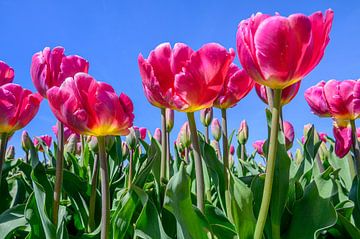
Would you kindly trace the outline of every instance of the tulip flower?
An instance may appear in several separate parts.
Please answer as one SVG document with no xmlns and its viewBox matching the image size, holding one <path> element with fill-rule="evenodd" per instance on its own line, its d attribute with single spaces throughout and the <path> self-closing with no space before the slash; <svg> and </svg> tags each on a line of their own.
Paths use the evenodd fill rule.
<svg viewBox="0 0 360 239">
<path fill-rule="evenodd" d="M 310 107 L 312 112 L 317 115 L 321 117 L 330 117 L 331 115 L 329 107 L 325 96 L 324 87 L 326 83 L 325 81 L 322 81 L 318 83 L 318 84 L 307 89 L 304 94 L 306 100 Z"/>
<path fill-rule="evenodd" d="M 244 121 L 241 121 L 239 131 L 238 129 L 237 137 L 239 144 L 244 145 L 245 145 L 248 139 L 249 135 L 249 130 L 246 120 L 242 120 Z"/>
<path fill-rule="evenodd" d="M 2 61 L 0 61 L 0 85 L 3 85 L 8 83 L 12 83 L 14 76 L 14 70 L 4 62 Z"/>
<path fill-rule="evenodd" d="M 162 142 L 162 130 L 161 132 L 160 128 L 156 128 L 154 132 L 153 137 L 155 139 L 161 144 Z"/>
<path fill-rule="evenodd" d="M 27 131 L 25 129 L 22 133 L 21 138 L 21 145 L 24 151 L 27 152 L 29 151 L 31 146 L 31 142 L 30 142 L 31 140 Z"/>
<path fill-rule="evenodd" d="M 8 159 L 14 159 L 15 157 L 15 146 L 12 145 L 8 147 L 6 151 L 6 155 L 5 158 Z"/>
<path fill-rule="evenodd" d="M 103 204 L 102 205 L 102 223 L 101 238 L 107 238 L 109 233 L 110 208 L 109 197 L 108 173 L 107 164 L 105 142 L 104 136 L 111 135 L 128 135 L 130 126 L 132 127 L 134 118 L 133 111 L 133 106 L 132 102 L 128 96 L 124 94 L 118 96 L 110 85 L 102 82 L 98 82 L 92 77 L 85 73 L 78 73 L 73 77 L 69 77 L 62 83 L 60 87 L 53 87 L 47 91 L 47 95 L 50 107 L 58 120 L 66 125 L 76 133 L 87 135 L 97 136 L 99 147 L 99 157 L 100 161 Z"/>
<path fill-rule="evenodd" d="M 216 141 L 220 141 L 221 135 L 221 126 L 219 120 L 216 118 L 214 118 L 211 124 L 211 132 L 213 137 Z"/>
<path fill-rule="evenodd" d="M 291 147 L 292 147 L 294 139 L 294 130 L 293 126 L 290 122 L 286 121 L 283 121 L 283 127 L 285 138 L 285 146 L 288 151 Z"/>
<path fill-rule="evenodd" d="M 182 147 L 189 148 L 191 145 L 191 136 L 190 132 L 189 123 L 186 121 L 182 126 L 178 134 L 177 141 L 181 143 Z"/>
<path fill-rule="evenodd" d="M 282 106 L 287 104 L 295 97 L 299 90 L 301 82 L 298 82 L 294 84 L 287 87 L 282 90 L 280 103 Z M 268 100 L 266 86 L 258 84 L 255 84 L 255 89 L 257 94 L 262 101 L 266 104 L 268 104 Z"/>
<path fill-rule="evenodd" d="M 64 126 L 64 140 L 65 144 L 67 143 L 70 137 L 72 137 L 72 135 L 76 135 L 75 136 L 79 141 L 80 139 L 80 135 L 76 133 L 66 126 Z M 53 127 L 52 125 L 52 130 L 56 137 L 57 139 L 58 137 L 58 132 L 59 124 L 57 121 L 56 123 Z"/>
<path fill-rule="evenodd" d="M 264 147 L 265 141 L 266 140 L 258 140 L 256 141 L 252 144 L 254 148 L 259 155 L 264 156 L 263 145 Z"/>
<path fill-rule="evenodd" d="M 88 73 L 89 63 L 83 58 L 79 56 L 75 55 L 66 56 L 64 53 L 64 48 L 59 46 L 52 49 L 52 50 L 48 47 L 44 48 L 43 51 L 38 52 L 33 55 L 32 60 L 30 72 L 32 80 L 38 92 L 45 98 L 47 98 L 47 91 L 54 86 L 58 87 L 64 82 L 67 77 L 73 77 L 77 73 L 81 72 Z"/>
<path fill-rule="evenodd" d="M 134 119 L 132 102 L 128 96 L 123 93 L 118 97 L 111 86 L 102 82 L 98 82 L 88 74 L 82 73 L 77 73 L 73 78 L 69 77 L 60 87 L 54 87 L 49 90 L 47 94 L 51 109 L 59 121 L 63 122 L 67 126 L 76 133 L 80 134 L 97 136 L 116 135 L 127 135 Z"/>
<path fill-rule="evenodd" d="M 236 38 L 237 42 L 237 49 L 241 64 L 248 73 L 252 79 L 261 84 L 269 87 L 273 89 L 283 89 L 299 81 L 311 71 L 320 61 L 324 54 L 324 51 L 329 41 L 329 35 L 332 24 L 333 14 L 333 10 L 327 10 L 325 16 L 320 12 L 316 12 L 310 16 L 306 16 L 302 14 L 295 14 L 291 15 L 287 18 L 279 15 L 271 16 L 259 13 L 246 20 L 240 22 Z"/>
<path fill-rule="evenodd" d="M 144 140 L 145 140 L 147 132 L 147 129 L 143 127 L 141 127 L 133 126 L 133 127 L 135 131 L 136 137 L 141 139 Z"/>
<path fill-rule="evenodd" d="M 353 144 L 352 139 L 352 131 L 350 123 L 347 125 L 338 125 L 335 121 L 334 123 L 333 132 L 335 139 L 335 152 L 338 157 L 342 158 L 346 156 L 350 150 Z"/>
<path fill-rule="evenodd" d="M 41 152 L 44 152 L 44 149 L 40 143 L 40 139 L 47 147 L 51 147 L 52 139 L 52 137 L 48 135 L 42 135 L 37 137 L 36 136 L 33 140 L 33 143 L 36 148 Z"/>
<path fill-rule="evenodd" d="M 166 109 L 166 131 L 170 133 L 173 128 L 174 124 L 174 110 L 170 109 Z"/>
<path fill-rule="evenodd" d="M 356 131 L 357 138 L 360 142 L 360 128 L 357 128 Z"/>
</svg>

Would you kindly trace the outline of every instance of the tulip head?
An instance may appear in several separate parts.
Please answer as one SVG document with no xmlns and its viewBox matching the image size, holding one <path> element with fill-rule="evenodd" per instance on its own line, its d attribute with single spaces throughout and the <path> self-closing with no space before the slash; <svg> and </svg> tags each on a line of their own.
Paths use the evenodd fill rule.
<svg viewBox="0 0 360 239">
<path fill-rule="evenodd" d="M 295 97 L 299 90 L 301 82 L 300 81 L 296 83 L 287 87 L 282 90 L 280 103 L 282 106 L 287 104 Z M 266 104 L 268 104 L 268 100 L 266 86 L 258 84 L 255 84 L 255 89 L 257 94 L 262 101 Z"/>
<path fill-rule="evenodd" d="M 191 144 L 191 138 L 190 129 L 188 121 L 186 121 L 182 126 L 178 134 L 177 141 L 183 148 L 189 148 Z"/>
<path fill-rule="evenodd" d="M 128 135 L 130 126 L 132 127 L 134 118 L 133 111 L 133 104 L 129 97 L 123 93 L 118 96 L 110 85 L 97 81 L 89 75 L 84 73 L 77 73 L 74 78 L 68 77 L 60 87 L 52 87 L 47 93 L 49 104 L 51 109 L 59 121 L 63 123 L 75 132 L 79 134 L 96 136 L 119 135 Z"/>
<path fill-rule="evenodd" d="M 42 51 L 38 52 L 33 55 L 32 60 L 30 72 L 32 80 L 38 92 L 45 98 L 47 97 L 47 90 L 48 90 L 55 86 L 59 87 L 63 83 L 67 77 L 73 77 L 76 73 L 81 72 L 88 73 L 89 63 L 85 59 L 77 55 L 65 56 L 63 47 L 56 47 L 51 50 L 48 46 Z"/>
<path fill-rule="evenodd" d="M 350 123 L 347 124 L 347 125 L 343 122 L 342 121 L 339 125 L 338 122 L 334 121 L 333 130 L 333 132 L 335 140 L 335 154 L 340 158 L 342 158 L 346 156 L 350 150 L 352 146 L 352 131 Z"/>
<path fill-rule="evenodd" d="M 200 112 L 200 122 L 206 127 L 208 127 L 210 125 L 213 118 L 213 110 L 211 106 L 210 108 L 202 109 Z"/>
<path fill-rule="evenodd" d="M 288 121 L 283 121 L 283 126 L 285 138 L 285 144 L 286 150 L 288 150 L 292 147 L 294 139 L 294 129 L 292 124 Z"/>
<path fill-rule="evenodd" d="M 324 91 L 325 81 L 322 81 L 318 83 L 318 84 L 307 89 L 304 94 L 306 100 L 310 107 L 312 112 L 317 115 L 321 117 L 329 117 L 331 116 L 329 108 L 326 100 Z"/>
<path fill-rule="evenodd" d="M 22 133 L 21 138 L 21 145 L 24 151 L 27 152 L 30 150 L 32 142 L 30 137 L 27 131 L 25 129 Z"/>
<path fill-rule="evenodd" d="M 259 155 L 264 156 L 263 145 L 264 147 L 265 141 L 266 140 L 258 140 L 254 142 L 253 145 L 254 148 Z"/>
<path fill-rule="evenodd" d="M 213 137 L 216 141 L 220 141 L 221 135 L 221 126 L 219 120 L 216 118 L 214 118 L 211 124 L 211 132 Z"/>
<path fill-rule="evenodd" d="M 138 139 L 145 140 L 147 132 L 147 129 L 143 127 L 133 126 L 133 128 L 135 131 L 135 133 Z"/>
<path fill-rule="evenodd" d="M 283 89 L 303 79 L 309 72 L 315 68 L 323 56 L 326 47 L 329 41 L 329 35 L 332 24 L 333 14 L 333 10 L 327 10 L 325 16 L 320 12 L 316 12 L 310 16 L 306 16 L 302 14 L 295 14 L 285 17 L 278 15 L 272 16 L 264 14 L 258 13 L 245 20 L 241 21 L 239 25 L 236 38 L 237 42 L 237 50 L 241 64 L 252 79 L 258 83 L 269 87 L 273 89 Z"/>
<path fill-rule="evenodd" d="M 129 149 L 126 143 L 127 142 L 122 142 L 122 157 L 123 159 L 127 158 L 127 157 L 129 154 Z"/>
<path fill-rule="evenodd" d="M 137 135 L 136 131 L 133 127 L 129 129 L 129 133 L 126 137 L 126 142 L 130 150 L 135 150 L 137 145 L 138 145 L 138 140 L 139 136 Z"/>
<path fill-rule="evenodd" d="M 14 159 L 15 157 L 15 146 L 11 145 L 7 148 L 5 158 L 8 159 Z"/>
<path fill-rule="evenodd" d="M 153 137 L 155 139 L 161 144 L 162 142 L 162 133 L 160 128 L 156 128 L 154 132 Z"/>
<path fill-rule="evenodd" d="M 229 151 L 230 155 L 234 156 L 235 152 L 235 149 L 233 145 L 231 145 L 229 149 Z"/>
<path fill-rule="evenodd" d="M 229 68 L 225 80 L 224 85 L 219 95 L 216 99 L 214 103 L 214 107 L 225 109 L 230 108 L 234 106 L 243 98 L 250 92 L 254 85 L 254 81 L 249 77 L 245 70 L 242 70 L 232 63 Z"/>
<path fill-rule="evenodd" d="M 39 94 L 35 93 L 35 94 L 28 90 L 23 88 L 19 85 L 10 83 L 0 86 L 0 133 L 6 133 L 11 135 L 16 131 L 26 126 L 34 117 L 38 111 L 42 98 Z"/>
<path fill-rule="evenodd" d="M 12 83 L 14 76 L 14 70 L 4 62 L 2 61 L 0 61 L 0 85 L 3 85 L 8 83 Z"/>
<path fill-rule="evenodd" d="M 174 122 L 174 110 L 170 109 L 167 108 L 166 111 L 166 130 L 167 132 L 171 132 L 172 128 L 173 130 Z"/>
<path fill-rule="evenodd" d="M 48 135 L 43 135 L 36 137 L 33 139 L 33 142 L 34 146 L 39 150 L 37 151 L 44 152 L 44 149 L 42 145 L 43 143 L 46 147 L 50 148 L 51 146 L 52 141 L 52 137 Z M 41 140 L 42 144 L 40 142 Z"/>
<path fill-rule="evenodd" d="M 242 120 L 244 121 L 241 121 L 239 131 L 238 129 L 237 139 L 239 144 L 244 145 L 245 145 L 248 139 L 249 135 L 249 130 L 246 120 Z"/>
</svg>

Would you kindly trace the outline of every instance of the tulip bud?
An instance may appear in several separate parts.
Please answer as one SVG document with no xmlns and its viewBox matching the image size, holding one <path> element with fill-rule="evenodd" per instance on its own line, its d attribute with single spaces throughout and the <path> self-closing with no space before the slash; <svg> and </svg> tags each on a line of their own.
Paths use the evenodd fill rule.
<svg viewBox="0 0 360 239">
<path fill-rule="evenodd" d="M 221 135 L 221 128 L 219 120 L 216 118 L 214 118 L 211 124 L 211 132 L 213 137 L 216 141 L 220 141 Z"/>
<path fill-rule="evenodd" d="M 303 133 L 306 139 L 308 133 L 311 128 L 312 126 L 313 128 L 313 124 L 309 123 L 305 125 L 304 126 Z"/>
<path fill-rule="evenodd" d="M 263 147 L 265 143 L 265 140 L 258 140 L 254 142 L 253 145 L 254 148 L 258 154 L 263 156 L 264 154 Z"/>
<path fill-rule="evenodd" d="M 249 131 L 248 126 L 246 120 L 243 120 L 240 125 L 239 131 L 238 132 L 237 137 L 239 144 L 244 145 L 245 145 L 248 139 L 249 135 Z"/>
<path fill-rule="evenodd" d="M 129 149 L 126 143 L 124 142 L 122 142 L 122 158 L 124 159 L 128 157 L 129 153 Z"/>
<path fill-rule="evenodd" d="M 189 123 L 186 121 L 182 126 L 179 132 L 178 136 L 178 140 L 184 148 L 186 148 L 190 147 L 191 143 L 191 136 L 190 132 Z"/>
<path fill-rule="evenodd" d="M 143 127 L 139 127 L 141 128 L 138 128 L 140 136 L 141 139 L 144 140 L 145 140 L 147 132 L 147 129 Z"/>
<path fill-rule="evenodd" d="M 161 128 L 156 128 L 154 132 L 153 137 L 155 139 L 161 144 L 162 142 L 162 133 L 160 129 Z"/>
<path fill-rule="evenodd" d="M 294 129 L 291 123 L 287 121 L 283 121 L 283 125 L 285 138 L 285 142 L 286 150 L 288 150 L 292 147 L 294 139 Z"/>
<path fill-rule="evenodd" d="M 90 136 L 87 138 L 87 142 L 90 150 L 96 153 L 98 152 L 98 142 L 97 137 L 93 136 Z"/>
<path fill-rule="evenodd" d="M 232 155 L 232 157 L 235 153 L 235 149 L 233 145 L 231 145 L 229 151 L 230 155 Z"/>
<path fill-rule="evenodd" d="M 295 163 L 298 165 L 300 165 L 303 159 L 303 157 L 300 149 L 297 149 L 295 153 Z"/>
<path fill-rule="evenodd" d="M 171 132 L 172 128 L 173 130 L 174 122 L 174 110 L 167 108 L 166 109 L 166 130 L 167 132 Z"/>
<path fill-rule="evenodd" d="M 64 147 L 64 151 L 72 154 L 76 153 L 78 138 L 76 134 L 73 134 L 69 136 L 67 143 Z"/>
<path fill-rule="evenodd" d="M 126 142 L 129 148 L 129 149 L 134 150 L 136 147 L 138 143 L 138 139 L 139 135 L 140 135 L 138 130 L 134 130 L 136 129 L 133 127 L 129 129 L 130 132 L 129 133 L 126 137 Z"/>
<path fill-rule="evenodd" d="M 24 151 L 27 152 L 29 151 L 31 146 L 32 142 L 29 135 L 27 131 L 24 130 L 22 133 L 21 138 L 21 144 Z"/>
<path fill-rule="evenodd" d="M 210 108 L 206 108 L 200 111 L 200 120 L 202 124 L 206 127 L 208 127 L 210 125 L 213 118 L 213 110 L 211 106 Z"/>
<path fill-rule="evenodd" d="M 6 151 L 6 159 L 14 159 L 15 157 L 15 147 L 12 145 L 8 147 Z"/>
</svg>

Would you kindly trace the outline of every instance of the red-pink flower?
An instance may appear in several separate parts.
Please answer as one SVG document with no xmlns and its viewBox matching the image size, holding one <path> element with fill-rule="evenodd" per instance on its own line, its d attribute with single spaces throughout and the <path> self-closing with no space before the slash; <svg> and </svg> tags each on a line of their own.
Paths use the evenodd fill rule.
<svg viewBox="0 0 360 239">
<path fill-rule="evenodd" d="M 8 83 L 12 83 L 14 76 L 14 70 L 4 62 L 2 61 L 0 61 L 0 85 L 3 85 Z"/>
<path fill-rule="evenodd" d="M 283 89 L 281 95 L 281 99 L 280 103 L 281 105 L 285 105 L 289 103 L 296 95 L 298 92 L 300 87 L 301 81 L 298 82 Z M 262 101 L 266 104 L 268 104 L 267 92 L 266 91 L 266 86 L 258 84 L 255 84 L 255 89 L 257 94 Z"/>
<path fill-rule="evenodd" d="M 161 144 L 162 142 L 162 133 L 160 128 L 156 128 L 154 132 L 153 137 L 155 139 Z"/>
<path fill-rule="evenodd" d="M 129 97 L 123 93 L 118 96 L 110 85 L 105 83 L 96 81 L 93 77 L 85 73 L 77 73 L 74 78 L 70 77 L 66 79 L 60 87 L 54 87 L 49 90 L 47 94 L 50 106 L 57 119 L 63 123 L 75 132 L 81 134 L 97 136 L 116 135 L 128 135 L 130 126 L 132 126 L 134 117 L 133 112 L 133 104 Z"/>
<path fill-rule="evenodd" d="M 52 137 L 48 135 L 41 135 L 43 136 L 34 137 L 33 142 L 35 147 L 41 152 L 45 151 L 44 150 L 41 144 L 40 143 L 39 138 L 47 147 L 51 147 L 52 139 Z"/>
<path fill-rule="evenodd" d="M 81 72 L 88 73 L 89 63 L 83 58 L 77 55 L 65 56 L 64 52 L 64 48 L 59 46 L 52 49 L 52 50 L 48 47 L 44 48 L 44 50 L 36 53 L 33 55 L 32 60 L 30 72 L 32 80 L 37 90 L 42 96 L 46 98 L 47 96 L 46 94 L 47 90 L 54 86 L 60 86 L 64 80 L 68 77 L 73 77 L 76 73 Z"/>
<path fill-rule="evenodd" d="M 264 154 L 263 149 L 264 143 L 265 145 L 265 140 L 258 140 L 254 142 L 252 143 L 254 144 L 252 144 L 254 148 L 258 154 L 263 156 Z"/>
<path fill-rule="evenodd" d="M 249 77 L 245 71 L 238 68 L 235 64 L 231 64 L 226 75 L 224 85 L 219 95 L 216 99 L 214 103 L 214 107 L 224 109 L 229 108 L 234 106 L 243 98 L 250 92 L 254 85 L 254 81 Z"/>
<path fill-rule="evenodd" d="M 150 103 L 161 108 L 171 108 L 179 111 L 188 112 L 192 112 L 212 106 L 214 101 L 222 89 L 229 66 L 234 57 L 234 53 L 232 49 L 228 52 L 221 45 L 214 43 L 205 44 L 198 51 L 194 51 L 186 45 L 181 43 L 177 43 L 172 50 L 169 43 L 164 43 L 155 48 L 145 60 L 141 54 L 137 57 L 144 90 L 146 96 Z"/>
<path fill-rule="evenodd" d="M 231 145 L 229 151 L 230 155 L 234 155 L 235 153 L 235 149 L 233 145 Z"/>
<path fill-rule="evenodd" d="M 238 27 L 237 36 L 237 49 L 241 64 L 253 80 L 260 84 L 265 85 L 274 89 L 283 89 L 301 80 L 317 65 L 323 56 L 326 47 L 329 41 L 329 33 L 332 25 L 333 15 L 333 10 L 327 10 L 325 16 L 319 11 L 309 16 L 301 14 L 295 14 L 291 15 L 287 18 L 279 15 L 272 16 L 259 13 L 246 20 L 241 21 Z"/>
<path fill-rule="evenodd" d="M 285 138 L 285 145 L 287 150 L 288 150 L 292 147 L 294 139 L 294 129 L 292 124 L 288 121 L 283 121 L 283 126 Z"/>
<path fill-rule="evenodd" d="M 317 115 L 321 117 L 330 117 L 330 113 L 328 105 L 326 101 L 325 95 L 324 91 L 325 81 L 322 81 L 318 83 L 318 84 L 307 89 L 304 94 L 306 100 L 310 107 L 312 112 Z"/>
<path fill-rule="evenodd" d="M 350 124 L 349 124 L 345 126 L 338 126 L 335 121 L 334 123 L 333 132 L 335 139 L 335 152 L 338 157 L 342 158 L 346 155 L 347 155 L 350 150 L 352 146 L 352 133 Z"/>
<path fill-rule="evenodd" d="M 16 131 L 26 126 L 34 117 L 38 111 L 42 98 L 39 94 L 35 93 L 23 88 L 19 85 L 13 83 L 9 83 L 4 85 L 0 86 L 0 133 L 5 133 L 12 134 Z"/>
<path fill-rule="evenodd" d="M 147 129 L 143 127 L 133 126 L 133 127 L 136 133 L 137 131 L 138 133 L 140 138 L 143 140 L 146 138 L 147 130 Z"/>
</svg>

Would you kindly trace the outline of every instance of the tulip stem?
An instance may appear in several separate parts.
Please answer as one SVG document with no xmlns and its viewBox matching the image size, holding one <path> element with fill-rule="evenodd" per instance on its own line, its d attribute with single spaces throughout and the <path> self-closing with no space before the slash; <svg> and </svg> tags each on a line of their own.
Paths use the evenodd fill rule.
<svg viewBox="0 0 360 239">
<path fill-rule="evenodd" d="M 195 163 L 196 182 L 197 202 L 197 206 L 202 213 L 204 213 L 204 191 L 205 193 L 204 186 L 204 176 L 203 172 L 202 161 L 200 151 L 199 141 L 196 126 L 196 124 L 193 111 L 192 112 L 187 113 L 187 115 L 189 123 L 190 130 L 193 147 L 193 151 Z"/>
<path fill-rule="evenodd" d="M 0 147 L 0 189 L 1 187 L 2 175 L 2 171 L 3 165 L 5 161 L 5 157 L 6 149 L 8 141 L 8 134 L 6 133 L 2 133 L 0 137 L 1 138 Z"/>
<path fill-rule="evenodd" d="M 271 128 L 269 144 L 269 149 L 267 165 L 266 170 L 266 174 L 262 199 L 258 218 L 255 229 L 254 239 L 263 239 L 263 232 L 267 218 L 269 206 L 270 206 L 273 182 L 275 167 L 276 154 L 277 150 L 278 139 L 279 123 L 279 119 L 281 107 L 280 103 L 281 97 L 281 89 L 275 89 L 274 92 L 272 115 Z"/>
<path fill-rule="evenodd" d="M 208 145 L 209 143 L 209 127 L 207 126 L 205 126 L 205 140 Z"/>
<path fill-rule="evenodd" d="M 105 137 L 103 136 L 99 136 L 98 138 L 97 136 L 99 148 L 99 154 L 100 166 L 101 178 L 102 208 L 101 229 L 101 239 L 108 239 L 109 237 L 110 221 L 110 198 L 109 185 L 108 164 L 106 154 L 105 141 Z"/>
<path fill-rule="evenodd" d="M 216 143 L 216 151 L 218 158 L 219 161 L 221 161 L 222 157 L 221 150 L 219 145 L 219 141 L 215 141 Z"/>
<path fill-rule="evenodd" d="M 89 208 L 89 215 L 88 226 L 89 232 L 92 232 L 95 228 L 95 222 L 94 217 L 95 213 L 96 197 L 97 193 L 96 192 L 98 176 L 99 168 L 98 166 L 99 162 L 99 158 L 98 154 L 95 154 L 93 169 L 91 181 L 91 190 Z"/>
<path fill-rule="evenodd" d="M 241 148 L 241 159 L 244 163 L 245 161 L 246 149 L 245 144 L 241 144 L 240 146 Z"/>
<path fill-rule="evenodd" d="M 223 152 L 223 159 L 224 173 L 225 193 L 225 200 L 227 215 L 230 219 L 232 218 L 231 211 L 231 197 L 229 189 L 229 148 L 228 144 L 227 123 L 227 113 L 226 109 L 221 109 L 222 121 L 222 132 Z"/>
<path fill-rule="evenodd" d="M 166 161 L 167 149 L 166 130 L 166 110 L 165 108 L 161 108 L 161 129 L 162 133 L 161 136 L 161 140 L 162 152 L 161 157 L 160 176 L 161 181 L 166 175 Z"/>
<path fill-rule="evenodd" d="M 269 87 L 265 87 L 266 89 L 266 94 L 269 108 L 272 109 L 273 107 L 274 95 L 274 91 Z"/>
<path fill-rule="evenodd" d="M 359 143 L 357 137 L 356 129 L 355 120 L 350 120 L 352 132 L 352 139 L 353 147 L 354 159 L 356 171 L 356 173 L 359 177 L 360 173 L 360 150 Z"/>
<path fill-rule="evenodd" d="M 58 145 L 57 149 L 56 166 L 55 182 L 54 191 L 54 196 L 53 217 L 53 222 L 56 226 L 58 222 L 58 215 L 60 200 L 63 178 L 63 172 L 64 162 L 63 158 L 64 144 L 64 126 L 62 122 L 58 121 Z"/>
<path fill-rule="evenodd" d="M 166 146 L 167 151 L 166 162 L 166 177 L 168 181 L 170 177 L 170 161 L 171 157 L 170 150 L 170 132 L 168 131 L 166 131 L 166 144 L 167 148 Z"/>
<path fill-rule="evenodd" d="M 132 149 L 130 149 L 129 154 L 129 167 L 128 182 L 128 189 L 130 190 L 132 184 L 133 170 L 133 160 L 134 150 Z"/>
</svg>

